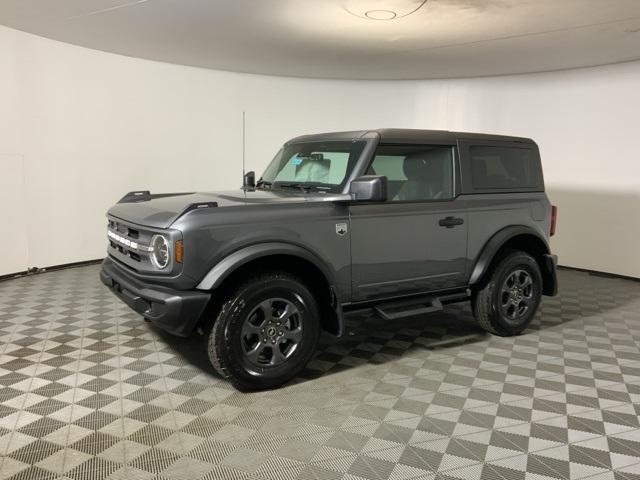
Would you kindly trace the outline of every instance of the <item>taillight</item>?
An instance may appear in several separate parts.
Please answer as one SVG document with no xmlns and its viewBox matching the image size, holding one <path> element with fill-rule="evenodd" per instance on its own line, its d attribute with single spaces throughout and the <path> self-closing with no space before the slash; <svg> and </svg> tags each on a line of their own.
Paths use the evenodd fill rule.
<svg viewBox="0 0 640 480">
<path fill-rule="evenodd" d="M 557 216 L 557 206 L 552 206 L 551 211 L 550 237 L 551 236 L 555 235 L 556 230 Z"/>
</svg>

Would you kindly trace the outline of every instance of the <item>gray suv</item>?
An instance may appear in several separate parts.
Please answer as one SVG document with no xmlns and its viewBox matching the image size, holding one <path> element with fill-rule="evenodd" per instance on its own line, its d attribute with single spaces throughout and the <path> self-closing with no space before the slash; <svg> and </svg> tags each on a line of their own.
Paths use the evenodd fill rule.
<svg viewBox="0 0 640 480">
<path fill-rule="evenodd" d="M 295 377 L 312 357 L 321 331 L 343 335 L 345 313 L 367 308 L 389 322 L 442 309 L 444 304 L 470 300 L 477 322 L 490 333 L 503 336 L 520 334 L 529 325 L 544 295 L 556 295 L 556 257 L 550 253 L 548 239 L 554 233 L 556 212 L 545 194 L 539 151 L 531 139 L 490 135 L 420 130 L 383 129 L 379 130 L 308 135 L 286 142 L 257 181 L 252 171 L 245 175 L 243 188 L 224 192 L 153 194 L 144 190 L 127 194 L 108 212 L 108 255 L 101 268 L 101 280 L 128 305 L 158 327 L 181 337 L 199 332 L 214 368 L 240 389 L 273 388 Z"/>
</svg>

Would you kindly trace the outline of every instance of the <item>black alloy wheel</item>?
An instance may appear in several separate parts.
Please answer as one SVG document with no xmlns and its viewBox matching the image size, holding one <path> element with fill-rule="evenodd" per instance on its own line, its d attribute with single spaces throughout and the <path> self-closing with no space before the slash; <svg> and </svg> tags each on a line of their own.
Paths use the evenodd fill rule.
<svg viewBox="0 0 640 480">
<path fill-rule="evenodd" d="M 304 367 L 314 354 L 320 331 L 320 320 L 319 309 L 315 298 L 304 282 L 288 272 L 265 271 L 227 290 L 223 296 L 215 317 L 211 322 L 207 345 L 208 356 L 215 370 L 243 391 L 275 387 L 293 379 Z"/>
<path fill-rule="evenodd" d="M 506 317 L 514 321 L 526 315 L 534 302 L 533 292 L 534 293 L 533 282 L 531 275 L 525 270 L 519 269 L 514 271 L 507 277 L 503 283 L 500 295 L 502 313 Z"/>
<path fill-rule="evenodd" d="M 257 366 L 279 366 L 292 356 L 303 338 L 303 326 L 298 308 L 291 302 L 282 298 L 270 298 L 261 302 L 249 313 L 242 327 L 241 339 L 244 353 L 249 361 Z"/>
<path fill-rule="evenodd" d="M 480 326 L 490 333 L 502 336 L 510 336 L 522 333 L 531 323 L 540 304 L 543 287 L 540 268 L 535 258 L 529 253 L 518 250 L 510 250 L 500 253 L 483 280 L 472 292 L 472 307 L 474 315 Z"/>
</svg>

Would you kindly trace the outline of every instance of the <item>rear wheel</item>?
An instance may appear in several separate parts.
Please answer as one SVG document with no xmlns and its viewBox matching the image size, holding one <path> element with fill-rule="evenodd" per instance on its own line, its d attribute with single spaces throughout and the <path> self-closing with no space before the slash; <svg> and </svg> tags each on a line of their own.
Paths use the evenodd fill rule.
<svg viewBox="0 0 640 480">
<path fill-rule="evenodd" d="M 284 383 L 295 377 L 311 358 L 315 350 L 319 335 L 319 316 L 317 302 L 304 283 L 292 275 L 282 272 L 265 272 L 231 290 L 226 297 L 212 326 L 208 341 L 208 352 L 211 363 L 222 376 L 229 379 L 236 387 L 243 389 L 257 389 L 273 387 Z"/>
<path fill-rule="evenodd" d="M 509 251 L 501 258 L 488 274 L 486 282 L 478 289 L 474 291 L 472 298 L 472 306 L 475 318 L 482 327 L 489 332 L 501 336 L 517 335 L 526 329 L 532 320 L 540 304 L 542 291 L 542 278 L 539 266 L 534 258 L 529 254 L 522 251 Z"/>
</svg>

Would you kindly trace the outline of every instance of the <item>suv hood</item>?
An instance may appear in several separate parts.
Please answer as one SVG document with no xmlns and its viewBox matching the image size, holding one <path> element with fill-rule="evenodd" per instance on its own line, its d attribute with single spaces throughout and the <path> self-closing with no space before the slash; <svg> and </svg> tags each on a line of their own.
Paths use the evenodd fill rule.
<svg viewBox="0 0 640 480">
<path fill-rule="evenodd" d="M 191 210 L 199 208 L 214 208 L 281 203 L 295 203 L 315 201 L 327 201 L 336 200 L 338 196 L 334 194 L 328 194 L 314 192 L 310 193 L 282 190 L 249 190 L 239 189 L 234 191 L 216 192 L 153 194 L 146 192 L 137 192 L 128 194 L 108 211 L 108 215 L 143 226 L 164 229 L 169 227 L 179 218 Z"/>
</svg>

